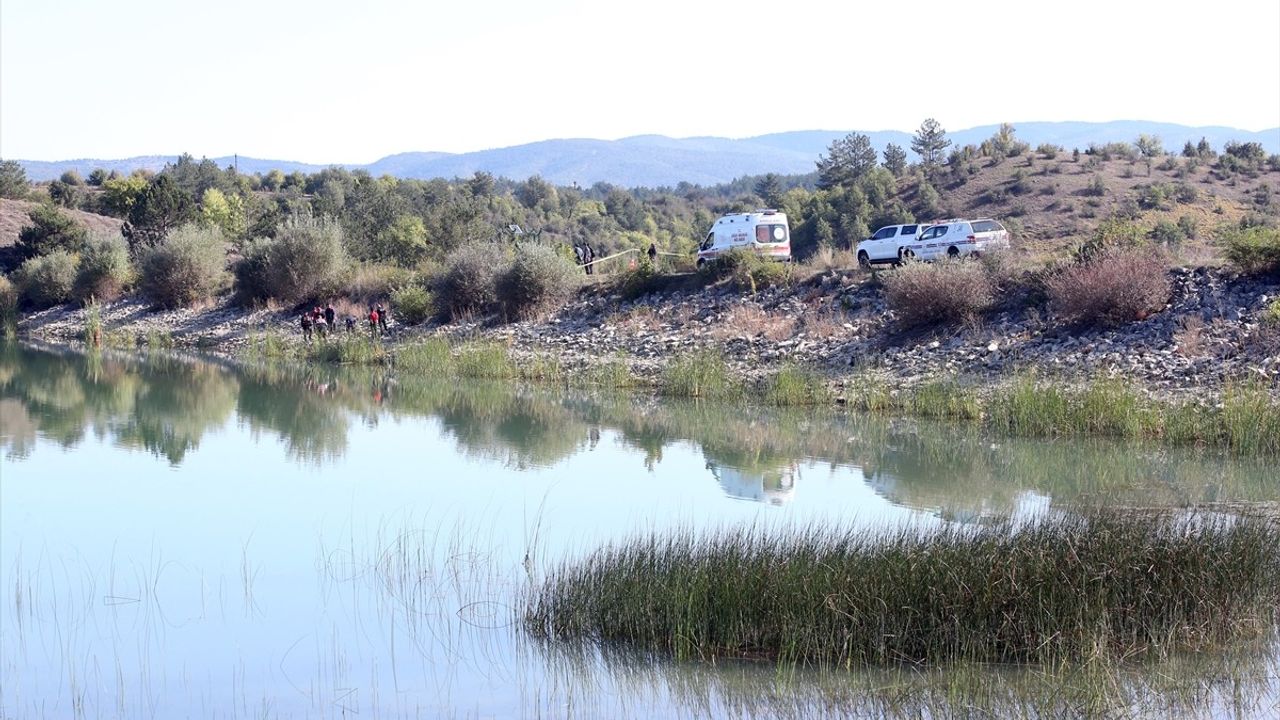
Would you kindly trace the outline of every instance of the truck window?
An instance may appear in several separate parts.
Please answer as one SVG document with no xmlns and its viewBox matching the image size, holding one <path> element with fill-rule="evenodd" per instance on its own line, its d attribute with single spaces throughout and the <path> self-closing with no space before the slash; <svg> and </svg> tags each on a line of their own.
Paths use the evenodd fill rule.
<svg viewBox="0 0 1280 720">
<path fill-rule="evenodd" d="M 905 225 L 902 227 L 901 234 L 904 235 L 914 235 L 917 233 L 918 225 Z"/>
<path fill-rule="evenodd" d="M 882 228 L 873 235 L 871 239 L 876 240 L 885 239 L 893 237 L 897 229 L 896 225 Z"/>
</svg>

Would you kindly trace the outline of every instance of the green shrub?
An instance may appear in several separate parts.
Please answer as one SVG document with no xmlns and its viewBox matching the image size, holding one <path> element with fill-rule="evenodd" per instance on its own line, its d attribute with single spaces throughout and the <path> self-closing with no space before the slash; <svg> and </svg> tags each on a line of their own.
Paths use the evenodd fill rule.
<svg viewBox="0 0 1280 720">
<path fill-rule="evenodd" d="M 81 256 L 72 294 L 74 298 L 83 302 L 93 298 L 107 302 L 116 298 L 132 283 L 133 277 L 127 245 L 122 236 L 94 235 L 89 241 Z"/>
<path fill-rule="evenodd" d="M 617 284 L 620 294 L 626 299 L 631 300 L 653 291 L 656 281 L 659 276 L 653 264 L 645 257 L 633 268 L 625 270 L 617 275 Z"/>
<path fill-rule="evenodd" d="M 1219 240 L 1224 244 L 1224 253 L 1229 260 L 1246 272 L 1255 274 L 1280 272 L 1280 229 L 1261 226 L 1255 226 L 1246 228 L 1232 228 L 1219 233 Z"/>
<path fill-rule="evenodd" d="M 1180 225 L 1171 221 L 1162 219 L 1158 221 L 1150 233 L 1150 237 L 1154 240 L 1170 247 L 1175 247 L 1188 237 Z"/>
<path fill-rule="evenodd" d="M 276 237 L 255 239 L 247 244 L 243 258 L 235 267 L 237 293 L 245 300 L 262 300 L 274 298 L 288 302 L 313 300 L 336 291 L 350 265 L 344 246 L 344 232 L 337 222 L 329 219 L 301 216 L 289 219 L 278 229 Z"/>
<path fill-rule="evenodd" d="M 1083 261 L 1103 251 L 1118 248 L 1141 248 L 1147 245 L 1143 229 L 1136 224 L 1117 217 L 1112 217 L 1102 222 L 1096 229 L 1092 238 L 1081 245 L 1075 252 L 1076 261 Z"/>
<path fill-rule="evenodd" d="M 955 261 L 948 260 L 934 263 L 911 262 L 884 277 L 883 281 L 886 300 L 890 309 L 894 311 L 900 323 L 907 327 L 922 326 L 960 321 L 979 315 L 993 305 L 994 289 L 990 278 L 982 264 L 963 260 Z"/>
<path fill-rule="evenodd" d="M 443 269 L 436 278 L 434 292 L 439 307 L 452 319 L 456 320 L 471 314 L 490 312 L 497 304 L 497 280 L 506 263 L 504 250 L 494 243 L 477 243 L 461 246 L 446 257 Z"/>
<path fill-rule="evenodd" d="M 1039 144 L 1035 151 L 1046 159 L 1053 159 L 1063 150 L 1061 146 L 1049 143 Z"/>
<path fill-rule="evenodd" d="M 417 325 L 430 317 L 434 309 L 431 294 L 419 284 L 414 283 L 395 288 L 390 294 L 390 304 L 397 318 L 402 322 L 409 325 Z"/>
<path fill-rule="evenodd" d="M 226 243 L 220 229 L 189 224 L 179 227 L 153 248 L 140 248 L 138 263 L 140 290 L 153 301 L 164 307 L 183 307 L 211 298 L 226 288 L 228 277 L 226 271 Z"/>
<path fill-rule="evenodd" d="M 740 290 L 752 292 L 772 286 L 789 284 L 792 278 L 790 264 L 781 263 L 765 258 L 754 252 L 735 249 L 725 253 L 716 259 L 704 265 L 702 271 L 709 282 L 726 280 Z"/>
<path fill-rule="evenodd" d="M 76 277 L 77 257 L 64 250 L 55 250 L 50 253 L 26 260 L 19 269 L 17 275 L 20 296 L 24 302 L 38 308 L 42 308 L 67 302 L 72 296 L 72 291 Z"/>
<path fill-rule="evenodd" d="M 1117 325 L 1144 318 L 1162 309 L 1170 296 L 1166 257 L 1150 248 L 1108 248 L 1089 255 L 1081 261 L 1067 266 L 1048 276 L 1044 281 L 1051 308 L 1066 322 L 1076 325 Z"/>
<path fill-rule="evenodd" d="M 18 290 L 6 276 L 0 274 L 0 337 L 11 337 L 16 333 L 17 317 L 17 307 L 19 298 Z"/>
<path fill-rule="evenodd" d="M 497 297 L 507 317 L 519 319 L 533 316 L 561 304 L 570 297 L 578 285 L 580 276 L 575 266 L 548 246 L 539 244 L 522 243 L 516 247 L 513 260 L 497 280 Z"/>
</svg>

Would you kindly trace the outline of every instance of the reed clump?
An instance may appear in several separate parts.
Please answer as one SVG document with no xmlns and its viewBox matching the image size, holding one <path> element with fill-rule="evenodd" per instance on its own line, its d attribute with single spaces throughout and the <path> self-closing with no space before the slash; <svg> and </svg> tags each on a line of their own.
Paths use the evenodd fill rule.
<svg viewBox="0 0 1280 720">
<path fill-rule="evenodd" d="M 742 396 L 744 391 L 741 382 L 732 375 L 723 356 L 713 351 L 697 351 L 675 358 L 667 367 L 662 376 L 659 386 L 660 393 L 668 396 L 677 397 L 707 399 L 728 399 Z"/>
<path fill-rule="evenodd" d="M 778 406 L 792 406 L 824 404 L 830 402 L 831 394 L 825 378 L 813 371 L 793 363 L 787 363 L 776 373 L 764 382 L 762 397 L 766 404 Z"/>
<path fill-rule="evenodd" d="M 1218 649 L 1271 628 L 1280 596 L 1280 528 L 1274 519 L 1096 512 L 1044 517 L 1025 523 L 870 531 L 815 527 L 782 531 L 724 530 L 706 536 L 687 531 L 651 535 L 604 547 L 581 560 L 563 562 L 532 588 L 523 606 L 527 630 L 544 639 L 597 643 L 682 658 L 766 658 L 785 663 L 843 667 L 948 662 L 1046 663 L 1162 657 L 1178 651 Z"/>
<path fill-rule="evenodd" d="M 514 379 L 520 375 L 506 347 L 496 343 L 484 342 L 476 342 L 463 345 L 454 356 L 454 366 L 458 375 L 462 377 L 484 379 Z"/>
</svg>

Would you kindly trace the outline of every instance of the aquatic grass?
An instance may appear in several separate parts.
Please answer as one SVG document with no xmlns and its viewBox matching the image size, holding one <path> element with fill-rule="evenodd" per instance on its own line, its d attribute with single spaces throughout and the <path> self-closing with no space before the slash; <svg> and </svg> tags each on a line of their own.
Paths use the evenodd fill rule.
<svg viewBox="0 0 1280 720">
<path fill-rule="evenodd" d="M 743 396 L 744 390 L 741 382 L 729 372 L 724 356 L 712 351 L 696 351 L 679 356 L 668 365 L 663 373 L 658 390 L 665 396 L 706 399 L 729 399 Z"/>
<path fill-rule="evenodd" d="M 505 346 L 489 342 L 471 342 L 459 348 L 455 355 L 454 366 L 456 373 L 462 377 L 484 379 L 513 379 L 519 377 L 519 373 Z"/>
<path fill-rule="evenodd" d="M 583 558 L 554 566 L 524 601 L 525 628 L 538 638 L 622 647 L 684 659 L 766 658 L 780 662 L 839 667 L 947 662 L 1051 663 L 1167 656 L 1180 651 L 1223 648 L 1271 626 L 1280 596 L 1280 530 L 1274 518 L 1093 512 L 1045 516 L 1022 523 L 877 530 L 812 527 L 782 530 L 726 529 L 703 536 L 690 531 L 656 533 L 605 546 Z"/>
<path fill-rule="evenodd" d="M 86 344 L 94 348 L 102 348 L 103 326 L 100 304 L 92 297 L 84 304 L 84 319 L 83 338 Z"/>
<path fill-rule="evenodd" d="M 11 338 L 16 336 L 18 314 L 17 310 L 19 298 L 18 288 L 4 275 L 0 273 L 0 338 Z"/>
<path fill-rule="evenodd" d="M 145 343 L 149 349 L 171 349 L 176 345 L 172 334 L 166 331 L 156 330 L 150 330 L 145 337 Z"/>
<path fill-rule="evenodd" d="M 643 385 L 644 381 L 632 373 L 627 363 L 625 356 L 618 354 L 607 361 L 594 365 L 584 374 L 590 383 L 606 388 L 617 389 L 635 387 Z"/>
<path fill-rule="evenodd" d="M 266 331 L 250 334 L 241 350 L 240 354 L 263 359 L 282 359 L 294 357 L 297 353 L 294 345 L 277 332 Z"/>
<path fill-rule="evenodd" d="M 813 371 L 793 363 L 785 363 L 780 370 L 763 383 L 762 399 L 766 404 L 778 406 L 791 406 L 824 404 L 830 401 L 830 392 L 825 378 Z"/>
<path fill-rule="evenodd" d="M 1192 401 L 1175 402 L 1153 399 L 1120 379 L 1097 379 L 1080 388 L 1068 389 L 1040 382 L 1028 375 L 992 392 L 982 408 L 988 428 L 1003 434 L 1027 437 L 1099 436 L 1135 440 L 1160 440 L 1166 443 L 1225 448 L 1240 454 L 1280 454 L 1280 405 L 1260 384 L 1227 384 L 1217 405 L 1205 405 Z"/>
<path fill-rule="evenodd" d="M 903 395 L 904 403 L 908 412 L 918 417 L 952 419 L 976 419 L 981 417 L 981 405 L 977 393 L 953 380 L 940 380 L 926 383 Z"/>
<path fill-rule="evenodd" d="M 416 342 L 399 347 L 394 354 L 394 363 L 396 368 L 412 372 L 429 372 L 433 374 L 446 374 L 452 372 L 453 368 L 452 348 L 446 338 L 432 337 L 420 342 Z"/>
<path fill-rule="evenodd" d="M 381 342 L 368 338 L 361 334 L 331 338 L 308 345 L 305 351 L 307 359 L 327 363 L 373 365 L 385 363 L 389 356 L 386 348 Z"/>
</svg>

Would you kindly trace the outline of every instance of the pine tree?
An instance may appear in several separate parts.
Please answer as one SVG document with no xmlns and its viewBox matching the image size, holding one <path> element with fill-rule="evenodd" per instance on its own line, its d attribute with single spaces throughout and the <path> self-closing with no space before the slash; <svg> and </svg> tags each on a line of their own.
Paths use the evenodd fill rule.
<svg viewBox="0 0 1280 720">
<path fill-rule="evenodd" d="M 883 156 L 884 159 L 883 166 L 888 170 L 896 177 L 901 176 L 906 169 L 907 165 L 907 158 L 905 150 L 893 143 L 889 143 L 884 151 Z"/>
<path fill-rule="evenodd" d="M 816 164 L 819 175 L 818 186 L 824 189 L 851 185 L 866 174 L 877 165 L 878 154 L 872 146 L 868 136 L 858 133 L 851 133 L 844 138 L 835 141 L 829 146 L 828 153 L 820 158 Z"/>
<path fill-rule="evenodd" d="M 780 176 L 774 173 L 768 173 L 759 179 L 754 185 L 753 190 L 757 196 L 761 198 L 768 207 L 775 208 L 782 204 L 782 189 Z"/>
<path fill-rule="evenodd" d="M 946 133 L 938 121 L 932 118 L 927 118 L 922 124 L 912 140 L 911 147 L 921 158 L 924 165 L 931 167 L 938 165 L 943 157 L 943 151 L 952 144 L 946 137 Z"/>
</svg>

